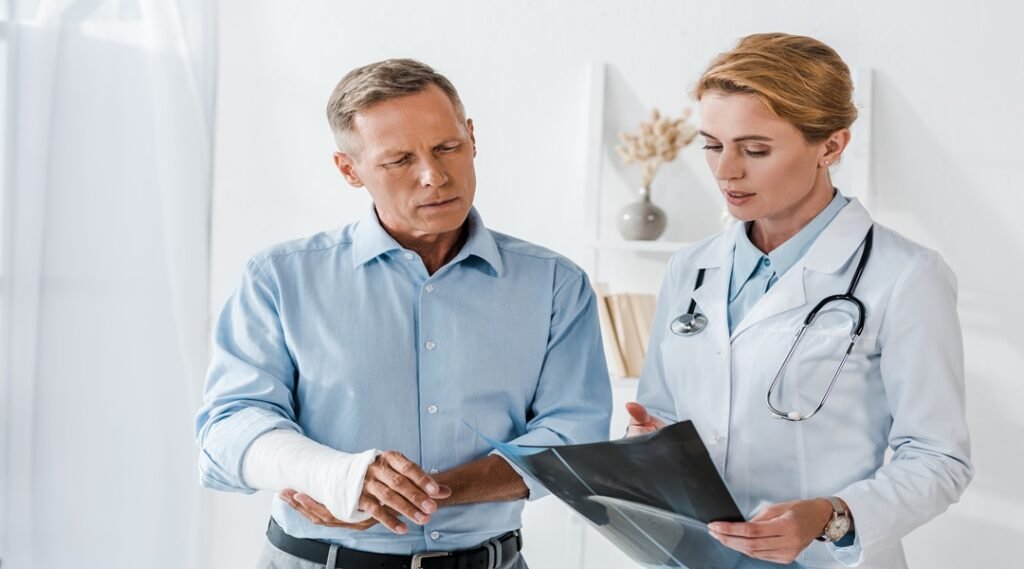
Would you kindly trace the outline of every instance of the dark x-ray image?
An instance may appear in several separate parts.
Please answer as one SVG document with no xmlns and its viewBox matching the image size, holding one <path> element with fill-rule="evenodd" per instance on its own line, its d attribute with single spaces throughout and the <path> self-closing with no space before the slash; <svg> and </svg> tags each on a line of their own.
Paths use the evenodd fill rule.
<svg viewBox="0 0 1024 569">
<path fill-rule="evenodd" d="M 591 523 L 601 534 L 638 563 L 653 567 L 679 567 L 689 569 L 719 569 L 801 567 L 797 564 L 781 565 L 752 559 L 722 545 L 708 534 L 707 523 L 714 521 L 745 521 L 717 470 L 691 421 L 683 421 L 647 435 L 598 443 L 550 447 L 527 447 L 487 440 L 500 452 Z"/>
</svg>

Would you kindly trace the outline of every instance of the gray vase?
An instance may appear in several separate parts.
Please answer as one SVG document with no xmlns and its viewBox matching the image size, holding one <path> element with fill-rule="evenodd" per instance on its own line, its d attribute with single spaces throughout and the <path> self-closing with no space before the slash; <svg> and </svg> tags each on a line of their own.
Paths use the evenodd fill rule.
<svg viewBox="0 0 1024 569">
<path fill-rule="evenodd" d="M 650 191 L 648 187 L 642 187 L 639 192 L 641 197 L 639 201 L 626 206 L 619 211 L 617 223 L 618 229 L 623 238 L 627 240 L 655 240 L 661 236 L 665 229 L 667 220 L 665 212 L 660 208 L 652 203 L 650 197 Z"/>
</svg>

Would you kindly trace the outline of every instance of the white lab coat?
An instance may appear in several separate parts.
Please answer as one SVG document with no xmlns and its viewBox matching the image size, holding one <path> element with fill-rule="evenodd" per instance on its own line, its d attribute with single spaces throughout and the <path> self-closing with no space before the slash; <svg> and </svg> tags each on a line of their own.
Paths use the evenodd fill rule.
<svg viewBox="0 0 1024 569">
<path fill-rule="evenodd" d="M 806 315 L 823 297 L 846 292 L 861 253 L 861 245 L 872 220 L 859 201 L 852 200 L 819 235 L 809 250 L 751 309 L 730 335 L 727 323 L 727 300 L 735 239 L 743 224 L 682 250 L 673 257 L 660 294 L 637 400 L 665 421 L 692 420 L 741 510 L 749 516 L 766 503 L 836 495 L 847 501 L 854 516 L 857 541 L 845 549 L 814 541 L 797 561 L 809 567 L 854 566 L 889 569 L 907 567 L 900 539 L 956 502 L 973 476 L 965 414 L 962 337 L 957 313 L 955 277 L 939 255 L 876 223 L 873 250 L 855 294 L 866 306 L 866 327 L 823 409 L 808 421 L 790 422 L 773 418 L 766 405 L 767 390 Z M 781 410 L 808 413 L 817 405 L 848 346 L 853 308 L 845 304 L 821 312 L 813 330 L 808 330 L 773 399 Z M 670 332 L 670 321 L 687 311 L 692 296 L 710 321 L 706 331 L 685 338 Z M 693 292 L 698 269 L 707 269 L 702 287 Z M 887 448 L 893 451 L 890 462 L 885 459 Z"/>
</svg>

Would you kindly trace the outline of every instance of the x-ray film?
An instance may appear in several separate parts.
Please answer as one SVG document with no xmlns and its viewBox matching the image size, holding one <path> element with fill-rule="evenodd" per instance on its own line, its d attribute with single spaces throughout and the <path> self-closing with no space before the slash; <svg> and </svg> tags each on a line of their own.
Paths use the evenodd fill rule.
<svg viewBox="0 0 1024 569">
<path fill-rule="evenodd" d="M 752 559 L 722 545 L 707 532 L 707 523 L 714 521 L 744 521 L 743 516 L 718 473 L 691 421 L 683 421 L 647 435 L 599 443 L 550 447 L 519 446 L 487 439 L 492 446 L 586 519 L 598 531 L 636 562 L 651 567 L 678 567 L 688 569 L 721 569 L 799 567 L 796 563 L 785 566 Z"/>
</svg>

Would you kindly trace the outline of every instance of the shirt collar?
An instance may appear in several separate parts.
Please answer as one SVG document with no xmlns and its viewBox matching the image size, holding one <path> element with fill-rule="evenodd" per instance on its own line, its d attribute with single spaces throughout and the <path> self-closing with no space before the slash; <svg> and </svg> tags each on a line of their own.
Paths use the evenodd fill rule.
<svg viewBox="0 0 1024 569">
<path fill-rule="evenodd" d="M 738 233 L 734 250 L 731 289 L 736 294 L 755 271 L 766 256 L 771 261 L 771 270 L 780 277 L 797 263 L 807 252 L 822 232 L 850 200 L 836 190 L 833 198 L 826 207 L 796 234 L 770 253 L 766 255 L 751 243 L 748 235 L 749 223 L 744 223 L 744 230 Z"/>
<path fill-rule="evenodd" d="M 389 252 L 405 249 L 382 227 L 374 207 L 371 205 L 368 214 L 358 222 L 353 235 L 353 266 L 358 267 Z M 490 232 L 484 225 L 480 216 L 475 207 L 472 207 L 467 217 L 468 234 L 465 242 L 459 252 L 449 264 L 456 264 L 471 256 L 479 258 L 491 266 L 497 275 L 501 275 L 503 266 L 497 246 Z"/>
</svg>

